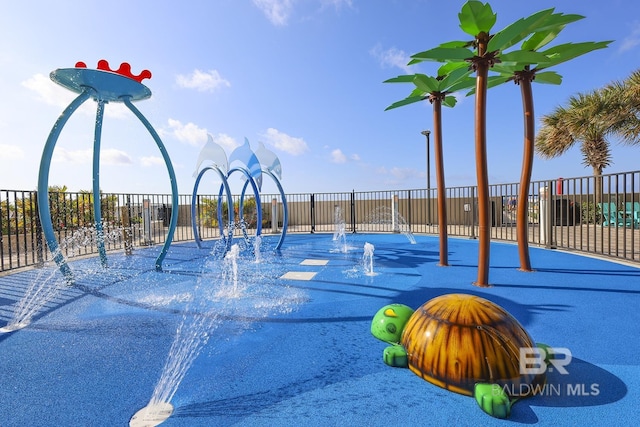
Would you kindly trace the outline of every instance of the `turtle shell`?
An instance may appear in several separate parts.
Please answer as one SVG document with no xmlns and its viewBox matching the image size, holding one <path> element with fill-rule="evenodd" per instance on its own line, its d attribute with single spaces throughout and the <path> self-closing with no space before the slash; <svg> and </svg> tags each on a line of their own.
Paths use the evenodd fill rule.
<svg viewBox="0 0 640 427">
<path fill-rule="evenodd" d="M 533 389 L 536 384 L 544 384 L 545 375 L 524 375 L 520 373 L 520 347 L 536 347 L 531 338 L 517 320 L 501 307 L 492 302 L 474 295 L 462 294 L 446 294 L 430 300 L 417 309 L 406 324 L 401 341 L 408 354 L 408 365 L 413 372 L 427 381 L 454 392 L 466 395 L 472 395 L 476 383 L 488 383 L 499 384 L 510 392 L 522 390 L 524 396 Z"/>
</svg>

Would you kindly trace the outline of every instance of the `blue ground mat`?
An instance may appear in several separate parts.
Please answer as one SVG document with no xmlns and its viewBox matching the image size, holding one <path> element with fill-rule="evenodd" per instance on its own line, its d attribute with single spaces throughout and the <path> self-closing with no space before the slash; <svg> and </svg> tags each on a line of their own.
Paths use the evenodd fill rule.
<svg viewBox="0 0 640 427">
<path fill-rule="evenodd" d="M 76 278 L 73 286 L 62 285 L 26 328 L 0 335 L 0 424 L 4 426 L 126 426 L 137 411 L 146 406 L 165 371 L 170 356 L 192 345 L 192 362 L 171 394 L 174 412 L 161 426 L 442 426 L 568 425 L 635 426 L 640 422 L 640 368 L 638 363 L 640 327 L 640 268 L 564 252 L 531 248 L 532 273 L 519 272 L 516 245 L 491 243 L 490 289 L 472 286 L 477 274 L 477 240 L 449 239 L 449 267 L 438 266 L 438 238 L 416 235 L 414 244 L 401 234 L 349 234 L 344 241 L 334 240 L 332 234 L 289 235 L 279 253 L 268 249 L 277 240 L 265 235 L 259 254 L 240 241 L 240 254 L 233 265 L 216 242 L 173 244 L 159 273 L 153 266 L 159 247 L 136 250 L 132 256 L 112 254 L 105 270 L 95 258 L 70 262 Z M 536 342 L 568 349 L 572 358 L 564 373 L 549 371 L 545 391 L 515 403 L 508 420 L 495 419 L 482 412 L 473 398 L 453 393 L 428 383 L 406 369 L 389 367 L 382 362 L 382 351 L 388 345 L 370 335 L 370 321 L 379 308 L 394 301 L 416 308 L 437 295 L 462 292 L 480 296 L 502 306 L 522 324 Z M 54 267 L 0 276 L 0 327 L 10 321 L 10 311 L 34 282 L 61 280 Z M 375 245 L 373 272 L 368 272 L 363 261 L 364 243 Z"/>
</svg>

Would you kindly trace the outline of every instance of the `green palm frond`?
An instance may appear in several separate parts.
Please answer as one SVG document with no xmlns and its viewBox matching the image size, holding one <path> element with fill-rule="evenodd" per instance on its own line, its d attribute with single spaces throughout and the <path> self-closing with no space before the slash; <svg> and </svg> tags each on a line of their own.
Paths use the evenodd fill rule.
<svg viewBox="0 0 640 427">
<path fill-rule="evenodd" d="M 458 15 L 460 23 L 460 27 L 465 33 L 475 37 L 477 35 L 482 32 L 489 33 L 492 28 L 495 24 L 497 20 L 497 14 L 493 12 L 491 7 L 487 2 L 486 4 L 479 1 L 472 0 L 465 3 Z"/>
</svg>

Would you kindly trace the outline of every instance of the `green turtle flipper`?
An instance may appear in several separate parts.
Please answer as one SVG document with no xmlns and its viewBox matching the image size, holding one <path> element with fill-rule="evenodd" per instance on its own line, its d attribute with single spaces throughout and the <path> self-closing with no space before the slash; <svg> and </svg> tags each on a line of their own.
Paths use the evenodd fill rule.
<svg viewBox="0 0 640 427">
<path fill-rule="evenodd" d="M 407 353 L 403 346 L 399 345 L 391 345 L 393 346 L 386 347 L 383 352 L 383 359 L 385 363 L 390 366 L 395 367 L 408 368 L 408 362 Z"/>
<path fill-rule="evenodd" d="M 511 402 L 509 397 L 502 387 L 497 384 L 479 383 L 475 385 L 474 394 L 476 400 L 478 404 L 485 413 L 497 418 L 508 418 L 510 414 Z"/>
</svg>

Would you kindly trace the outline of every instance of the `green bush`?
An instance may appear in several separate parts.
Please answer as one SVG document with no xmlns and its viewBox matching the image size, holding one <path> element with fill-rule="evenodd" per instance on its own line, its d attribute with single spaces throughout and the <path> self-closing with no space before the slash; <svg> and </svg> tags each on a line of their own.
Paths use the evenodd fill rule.
<svg viewBox="0 0 640 427">
<path fill-rule="evenodd" d="M 582 223 L 591 224 L 599 224 L 601 221 L 601 214 L 600 207 L 596 203 L 590 202 L 582 202 L 581 207 L 581 213 Z"/>
</svg>

